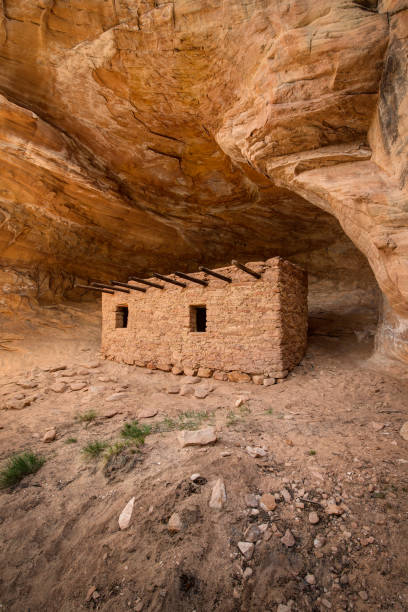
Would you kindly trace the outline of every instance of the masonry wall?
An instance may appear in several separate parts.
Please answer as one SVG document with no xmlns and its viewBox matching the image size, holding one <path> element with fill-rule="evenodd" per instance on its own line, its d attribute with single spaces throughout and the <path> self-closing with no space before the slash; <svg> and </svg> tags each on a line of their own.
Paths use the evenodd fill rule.
<svg viewBox="0 0 408 612">
<path fill-rule="evenodd" d="M 246 265 L 263 275 L 259 280 L 232 266 L 216 270 L 232 278 L 232 284 L 202 273 L 190 274 L 209 281 L 207 288 L 185 280 L 187 288 L 178 287 L 155 279 L 150 279 L 164 285 L 166 289 L 147 288 L 146 294 L 134 291 L 127 294 L 117 292 L 113 295 L 103 294 L 102 353 L 108 358 L 131 364 L 191 374 L 199 369 L 208 375 L 233 380 L 249 380 L 249 376 L 282 377 L 301 360 L 306 347 L 307 333 L 307 277 L 303 270 L 277 257 L 263 262 L 253 262 Z M 205 332 L 192 331 L 191 306 L 206 306 L 207 326 Z M 115 328 L 116 307 L 127 304 L 129 311 L 128 328 Z"/>
</svg>

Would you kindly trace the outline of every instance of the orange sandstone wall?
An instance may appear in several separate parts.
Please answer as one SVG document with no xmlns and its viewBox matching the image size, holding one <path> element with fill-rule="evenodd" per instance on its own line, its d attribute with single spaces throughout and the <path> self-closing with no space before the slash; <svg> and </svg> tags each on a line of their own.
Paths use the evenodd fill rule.
<svg viewBox="0 0 408 612">
<path fill-rule="evenodd" d="M 278 257 L 266 261 L 249 263 L 248 267 L 263 274 L 259 280 L 231 266 L 217 271 L 232 278 L 231 284 L 200 272 L 192 275 L 209 281 L 207 288 L 185 280 L 188 287 L 184 288 L 164 283 L 165 289 L 148 288 L 145 293 L 132 291 L 128 294 L 117 292 L 113 295 L 103 294 L 102 307 L 103 311 L 102 350 L 105 357 L 122 362 L 180 373 L 195 374 L 233 380 L 250 380 L 250 375 L 277 378 L 284 377 L 303 357 L 307 340 L 307 274 L 300 268 Z M 191 329 L 190 306 L 204 306 L 207 310 L 207 327 L 205 332 L 196 332 Z M 116 328 L 116 308 L 120 305 L 128 305 L 129 315 L 127 328 Z"/>
</svg>

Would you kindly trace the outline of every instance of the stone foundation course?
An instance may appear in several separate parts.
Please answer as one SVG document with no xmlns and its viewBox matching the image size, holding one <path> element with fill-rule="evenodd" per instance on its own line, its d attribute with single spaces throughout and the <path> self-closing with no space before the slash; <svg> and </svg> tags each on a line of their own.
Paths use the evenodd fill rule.
<svg viewBox="0 0 408 612">
<path fill-rule="evenodd" d="M 129 284 L 145 288 L 146 292 L 132 291 L 126 293 L 102 294 L 102 353 L 105 358 L 128 364 L 193 376 L 238 382 L 253 382 L 257 384 L 271 384 L 276 379 L 285 378 L 290 370 L 299 363 L 305 352 L 307 341 L 307 275 L 305 271 L 277 256 L 264 262 L 250 262 L 245 265 L 261 277 L 257 278 L 234 266 L 225 267 L 213 271 L 230 279 L 230 283 L 203 272 L 188 275 L 204 281 L 206 286 L 172 275 L 166 277 L 185 283 L 185 288 L 154 278 L 146 279 L 163 286 L 162 290 L 129 280 Z"/>
</svg>

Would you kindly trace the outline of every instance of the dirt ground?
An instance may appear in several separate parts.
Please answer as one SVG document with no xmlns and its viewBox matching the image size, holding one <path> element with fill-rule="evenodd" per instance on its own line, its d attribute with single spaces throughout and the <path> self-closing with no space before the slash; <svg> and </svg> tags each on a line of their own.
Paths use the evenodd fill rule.
<svg viewBox="0 0 408 612">
<path fill-rule="evenodd" d="M 0 611 L 65 612 L 80 610 L 193 612 L 355 610 L 408 610 L 407 541 L 408 443 L 398 434 L 402 424 L 408 420 L 408 384 L 375 370 L 368 358 L 373 346 L 364 338 L 311 336 L 306 357 L 284 382 L 268 387 L 208 380 L 190 386 L 208 389 L 205 399 L 173 393 L 185 377 L 103 361 L 98 356 L 99 319 L 94 305 L 60 307 L 19 321 L 19 332 L 4 329 L 0 353 L 0 464 L 14 453 L 30 450 L 47 458 L 44 466 L 12 489 L 0 491 Z M 82 449 L 95 439 L 111 444 L 120 440 L 123 424 L 138 418 L 154 429 L 140 449 L 126 448 L 110 458 L 86 459 Z M 217 429 L 218 442 L 209 446 L 181 448 L 178 438 L 181 428 L 204 428 L 212 425 Z M 227 499 L 221 511 L 208 507 L 213 485 L 219 477 L 224 481 Z M 237 545 L 248 538 L 247 527 L 256 525 L 253 557 L 246 560 Z M 131 497 L 136 497 L 131 523 L 126 530 L 119 530 L 118 517 Z M 268 512 L 259 506 L 259 495 L 275 494 L 276 509 Z M 170 533 L 167 523 L 175 511 L 181 517 L 182 529 Z M 265 448 L 265 456 L 254 458 L 247 453 L 246 446 Z M 57 439 L 49 443 L 41 441 L 45 432 L 55 426 Z M 83 422 L 77 417 L 94 410 L 97 418 Z M 293 546 L 285 545 L 287 529 L 295 537 Z M 146 409 L 157 413 L 153 418 L 139 418 Z M 308 519 L 311 512 L 317 513 L 319 521 L 312 525 Z M 69 390 L 74 382 L 84 383 L 81 390 Z M 51 389 L 56 383 L 67 388 L 60 393 Z M 190 477 L 197 472 L 201 477 L 193 482 Z"/>
</svg>

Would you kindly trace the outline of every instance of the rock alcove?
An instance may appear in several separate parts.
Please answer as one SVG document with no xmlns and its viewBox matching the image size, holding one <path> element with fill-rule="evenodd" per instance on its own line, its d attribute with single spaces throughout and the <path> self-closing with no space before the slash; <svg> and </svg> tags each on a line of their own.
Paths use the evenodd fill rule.
<svg viewBox="0 0 408 612">
<path fill-rule="evenodd" d="M 381 321 L 377 333 L 377 353 L 406 363 L 408 302 L 407 259 L 406 125 L 402 117 L 406 102 L 406 12 L 397 0 L 375 2 L 299 0 L 285 3 L 232 0 L 226 3 L 178 0 L 174 2 L 133 1 L 19 2 L 1 4 L 0 127 L 0 182 L 1 309 L 5 314 L 56 299 L 85 299 L 73 286 L 77 280 L 126 280 L 129 274 L 196 270 L 199 265 L 220 266 L 235 257 L 245 261 L 281 255 L 309 269 L 311 330 L 319 333 L 374 332 L 381 303 Z"/>
</svg>

